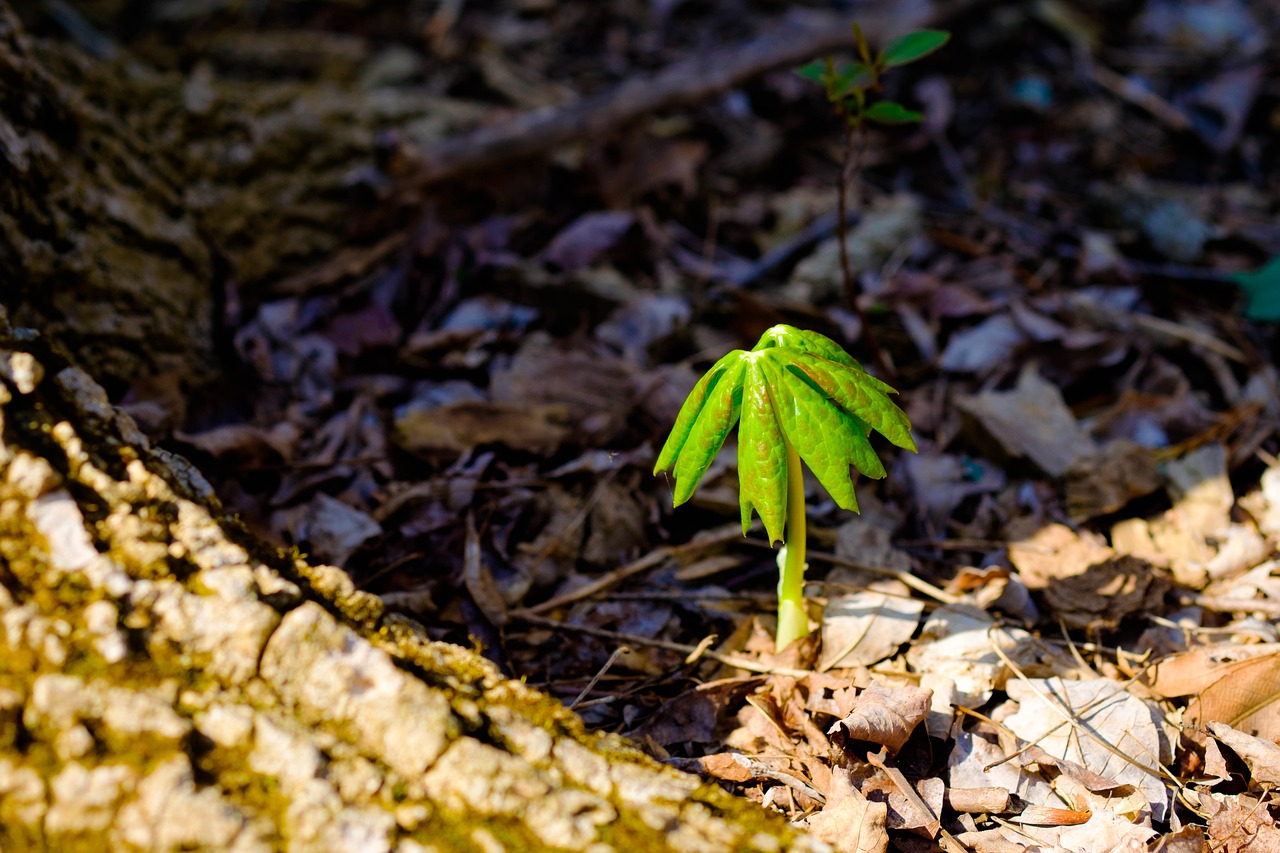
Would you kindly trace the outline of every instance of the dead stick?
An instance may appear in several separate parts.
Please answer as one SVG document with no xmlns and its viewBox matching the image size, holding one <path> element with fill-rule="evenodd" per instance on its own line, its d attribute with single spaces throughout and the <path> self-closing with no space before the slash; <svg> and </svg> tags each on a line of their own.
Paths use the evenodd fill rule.
<svg viewBox="0 0 1280 853">
<path fill-rule="evenodd" d="M 816 56 L 853 46 L 852 14 L 809 13 L 791 15 L 760 37 L 733 48 L 710 52 L 675 64 L 657 74 L 635 77 L 603 92 L 585 96 L 563 107 L 535 110 L 424 149 L 419 166 L 405 180 L 409 188 L 419 188 L 533 156 L 578 138 L 599 136 L 652 113 L 701 102 L 767 72 L 792 66 Z M 884 8 L 861 10 L 857 16 L 861 28 L 873 41 L 884 42 L 887 37 L 918 27 L 936 25 L 978 5 L 980 0 L 963 0 L 934 7 L 927 4 L 885 4 Z"/>
</svg>

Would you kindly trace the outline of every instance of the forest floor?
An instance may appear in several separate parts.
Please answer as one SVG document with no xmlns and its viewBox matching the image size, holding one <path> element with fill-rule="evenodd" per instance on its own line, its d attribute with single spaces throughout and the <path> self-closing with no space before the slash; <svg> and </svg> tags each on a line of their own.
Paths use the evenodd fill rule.
<svg viewBox="0 0 1280 853">
<path fill-rule="evenodd" d="M 1275 366 L 1280 290 L 1280 15 L 1262 0 L 984 4 L 939 22 L 953 37 L 941 51 L 888 77 L 884 94 L 924 113 L 923 123 L 872 130 L 853 181 L 848 243 L 858 305 L 841 285 L 835 213 L 846 138 L 818 88 L 783 67 L 726 92 L 418 190 L 412 213 L 388 222 L 375 211 L 415 167 L 404 151 L 444 142 L 435 124 L 379 131 L 381 162 L 351 169 L 347 188 L 360 207 L 338 256 L 298 256 L 289 277 L 254 281 L 230 245 L 219 304 L 225 375 L 207 383 L 174 373 L 137 380 L 119 399 L 160 443 L 191 458 L 213 481 L 227 509 L 271 539 L 347 569 L 359 585 L 422 621 L 435 638 L 479 647 L 505 671 L 562 699 L 596 728 L 623 733 L 674 765 L 713 777 L 849 850 L 1144 850 L 1280 851 L 1280 379 Z M 491 127 L 749 40 L 805 6 L 756 0 L 586 2 L 225 3 L 166 0 L 139 16 L 107 1 L 43 5 L 28 22 L 34 32 L 190 79 L 192 93 L 216 80 L 336 88 L 377 98 L 426 92 L 477 124 Z M 690 503 L 672 510 L 672 483 L 652 466 L 683 399 L 709 363 L 781 321 L 828 334 L 899 392 L 920 452 L 901 452 L 875 437 L 889 476 L 858 482 L 859 515 L 838 509 L 815 480 L 808 483 L 813 638 L 773 653 L 774 558 L 758 522 L 742 536 L 732 438 Z"/>
</svg>

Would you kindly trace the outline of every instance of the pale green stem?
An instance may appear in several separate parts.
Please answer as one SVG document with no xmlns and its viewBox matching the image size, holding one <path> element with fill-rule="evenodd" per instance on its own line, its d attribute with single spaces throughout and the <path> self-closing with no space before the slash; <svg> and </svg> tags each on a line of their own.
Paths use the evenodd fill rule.
<svg viewBox="0 0 1280 853">
<path fill-rule="evenodd" d="M 779 554 L 780 579 L 778 586 L 778 623 L 775 648 L 780 651 L 796 639 L 809 635 L 808 616 L 804 598 L 804 580 L 806 548 L 806 510 L 803 475 L 799 456 L 788 441 L 786 448 L 787 468 L 787 508 L 785 532 L 786 540 Z"/>
</svg>

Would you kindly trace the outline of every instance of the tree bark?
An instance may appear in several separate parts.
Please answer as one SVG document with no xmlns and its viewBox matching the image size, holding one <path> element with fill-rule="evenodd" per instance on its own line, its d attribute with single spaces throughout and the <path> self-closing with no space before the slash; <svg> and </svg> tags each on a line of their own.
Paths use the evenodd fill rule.
<svg viewBox="0 0 1280 853">
<path fill-rule="evenodd" d="M 0 307 L 0 702 L 0 850 L 397 850 L 733 851 L 826 849 L 757 806 L 651 760 L 621 739 L 589 733 L 578 718 L 548 697 L 502 675 L 480 655 L 429 640 L 420 625 L 384 609 L 377 596 L 357 591 L 343 570 L 311 564 L 268 547 L 222 516 L 207 482 L 183 459 L 151 447 L 129 418 L 110 407 L 102 388 L 38 333 L 11 329 Z"/>
</svg>

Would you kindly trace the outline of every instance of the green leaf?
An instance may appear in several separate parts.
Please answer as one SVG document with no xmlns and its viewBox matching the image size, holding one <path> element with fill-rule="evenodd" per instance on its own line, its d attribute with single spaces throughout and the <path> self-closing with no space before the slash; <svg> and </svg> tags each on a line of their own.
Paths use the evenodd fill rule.
<svg viewBox="0 0 1280 853">
<path fill-rule="evenodd" d="M 893 42 L 883 50 L 879 57 L 879 63 L 888 68 L 913 62 L 939 49 L 949 40 L 950 36 L 948 32 L 936 30 L 923 30 L 906 34 Z"/>
<path fill-rule="evenodd" d="M 742 416 L 738 440 L 738 465 L 741 514 L 744 536 L 749 526 L 753 509 L 759 514 L 770 542 L 783 540 L 785 526 L 787 483 L 786 440 L 777 418 L 778 407 L 786 408 L 786 398 L 774 399 L 782 391 L 768 382 L 755 358 L 749 354 L 743 392 Z"/>
<path fill-rule="evenodd" d="M 873 83 L 875 79 L 873 70 L 865 64 L 859 63 L 851 63 L 842 67 L 836 75 L 830 86 L 829 97 L 835 99 L 842 98 L 855 88 L 865 89 Z"/>
<path fill-rule="evenodd" d="M 869 45 L 859 24 L 855 21 L 852 26 L 855 39 L 855 43 L 860 57 L 863 63 L 869 66 L 874 65 Z"/>
<path fill-rule="evenodd" d="M 1271 322 L 1280 321 L 1280 256 L 1276 256 L 1262 267 L 1254 271 L 1234 273 L 1230 278 L 1245 292 L 1247 300 L 1244 315 L 1247 319 L 1263 322 Z"/>
<path fill-rule="evenodd" d="M 795 73 L 805 79 L 824 86 L 826 82 L 826 74 L 827 64 L 825 60 L 818 59 L 796 69 Z"/>
<path fill-rule="evenodd" d="M 869 477 L 884 477 L 885 469 L 868 439 L 873 429 L 900 447 L 915 451 L 907 416 L 889 399 L 895 390 L 865 372 L 839 345 L 824 335 L 779 324 L 766 331 L 752 351 L 735 350 L 719 360 L 697 384 L 684 403 L 656 464 L 655 472 L 674 466 L 676 481 L 674 504 L 679 505 L 690 498 L 735 423 L 739 425 L 738 458 L 741 515 L 745 534 L 753 513 L 759 514 L 771 542 L 784 538 L 787 485 L 786 451 L 789 444 L 842 508 L 858 510 L 850 466 Z"/>
<path fill-rule="evenodd" d="M 670 434 L 660 453 L 654 470 L 654 474 L 673 466 L 676 483 L 673 504 L 678 506 L 690 498 L 713 459 L 717 455 L 738 417 L 744 366 L 741 350 L 735 350 L 722 358 L 705 374 L 686 398 Z"/>
<path fill-rule="evenodd" d="M 884 124 L 897 124 L 922 121 L 923 117 L 921 113 L 908 109 L 899 103 L 888 101 L 880 101 L 866 108 L 862 114 L 867 119 Z"/>
<path fill-rule="evenodd" d="M 772 347 L 783 347 L 817 355 L 828 360 L 849 366 L 861 371 L 861 366 L 833 340 L 819 333 L 801 329 L 785 324 L 778 324 L 765 331 L 752 351 L 757 352 Z"/>
</svg>

